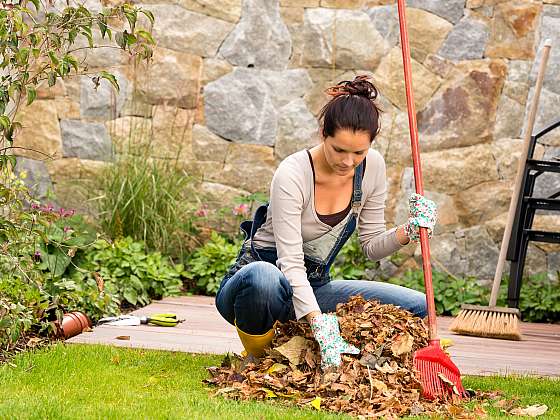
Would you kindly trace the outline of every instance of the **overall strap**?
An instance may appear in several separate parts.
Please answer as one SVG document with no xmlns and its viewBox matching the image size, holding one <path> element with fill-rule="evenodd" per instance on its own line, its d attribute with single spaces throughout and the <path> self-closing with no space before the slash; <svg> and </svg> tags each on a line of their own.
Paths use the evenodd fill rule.
<svg viewBox="0 0 560 420">
<path fill-rule="evenodd" d="M 357 216 L 359 208 L 361 204 L 362 194 L 362 185 L 363 173 L 365 158 L 355 170 L 353 181 L 352 207 L 352 213 Z"/>
<path fill-rule="evenodd" d="M 269 203 L 265 203 L 267 204 L 261 205 L 256 211 L 252 223 L 250 234 L 250 241 L 251 249 L 253 257 L 263 260 L 260 256 L 254 246 L 253 238 L 256 232 L 263 224 L 266 220 L 268 208 Z"/>
</svg>

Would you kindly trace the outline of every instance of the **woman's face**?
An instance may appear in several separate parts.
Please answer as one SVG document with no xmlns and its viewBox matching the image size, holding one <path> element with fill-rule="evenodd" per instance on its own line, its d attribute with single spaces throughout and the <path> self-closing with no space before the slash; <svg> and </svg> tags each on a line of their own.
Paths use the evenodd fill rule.
<svg viewBox="0 0 560 420">
<path fill-rule="evenodd" d="M 371 143 L 369 132 L 365 131 L 354 131 L 346 129 L 337 129 L 334 136 L 326 137 L 323 144 L 324 152 L 327 163 L 334 173 L 341 176 L 347 175 L 352 172 L 354 168 L 360 164 L 366 156 Z"/>
</svg>

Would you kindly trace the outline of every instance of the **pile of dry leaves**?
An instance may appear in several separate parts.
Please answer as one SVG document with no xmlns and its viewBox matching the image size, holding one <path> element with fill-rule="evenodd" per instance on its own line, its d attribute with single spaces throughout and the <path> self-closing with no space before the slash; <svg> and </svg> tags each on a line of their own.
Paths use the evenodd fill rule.
<svg viewBox="0 0 560 420">
<path fill-rule="evenodd" d="M 339 368 L 323 372 L 320 367 L 320 355 L 319 348 L 307 324 L 292 321 L 279 326 L 271 349 L 259 360 L 234 356 L 227 356 L 220 367 L 208 368 L 213 378 L 203 381 L 219 387 L 217 394 L 236 399 L 272 399 L 298 405 L 337 412 L 342 412 L 362 418 L 377 417 L 392 419 L 407 415 L 434 415 L 438 418 L 477 419 L 486 417 L 486 407 L 492 406 L 504 414 L 535 417 L 546 413 L 548 406 L 540 404 L 522 407 L 518 398 L 506 399 L 500 391 L 487 392 L 469 391 L 471 404 L 466 405 L 453 394 L 444 400 L 430 401 L 422 398 L 419 378 L 413 367 L 413 352 L 428 345 L 427 329 L 422 320 L 397 307 L 354 297 L 347 303 L 338 305 L 337 310 L 342 336 L 349 342 L 362 350 L 358 356 L 343 355 L 343 363 Z"/>
<path fill-rule="evenodd" d="M 221 367 L 209 367 L 212 378 L 204 382 L 221 387 L 217 392 L 230 398 L 245 399 L 267 399 L 286 400 L 301 406 L 308 406 L 357 416 L 395 418 L 405 415 L 436 414 L 450 415 L 456 418 L 476 418 L 483 414 L 481 406 L 467 411 L 456 397 L 445 401 L 427 401 L 421 397 L 420 383 L 413 367 L 413 352 L 428 345 L 427 330 L 421 319 L 393 305 L 384 305 L 358 297 L 353 297 L 348 303 L 337 305 L 342 337 L 362 350 L 358 356 L 344 355 L 341 368 L 323 372 L 320 367 L 320 355 L 319 348 L 307 324 L 291 321 L 279 327 L 271 349 L 259 360 L 227 356 Z"/>
</svg>

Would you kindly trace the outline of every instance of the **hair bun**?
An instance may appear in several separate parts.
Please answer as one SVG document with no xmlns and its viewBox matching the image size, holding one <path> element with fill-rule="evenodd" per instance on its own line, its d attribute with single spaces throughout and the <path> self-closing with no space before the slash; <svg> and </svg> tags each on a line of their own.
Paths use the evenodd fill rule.
<svg viewBox="0 0 560 420">
<path fill-rule="evenodd" d="M 350 95 L 361 96 L 373 101 L 378 97 L 378 92 L 375 86 L 368 80 L 371 76 L 363 75 L 359 75 L 352 81 L 341 81 L 336 85 L 329 88 L 325 91 L 328 95 L 335 97 L 343 95 Z"/>
</svg>

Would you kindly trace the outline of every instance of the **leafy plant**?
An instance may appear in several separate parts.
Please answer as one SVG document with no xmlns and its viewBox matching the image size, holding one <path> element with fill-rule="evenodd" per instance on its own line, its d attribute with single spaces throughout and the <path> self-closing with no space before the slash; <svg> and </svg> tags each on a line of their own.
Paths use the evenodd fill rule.
<svg viewBox="0 0 560 420">
<path fill-rule="evenodd" d="M 2 348 L 8 347 L 13 343 L 17 342 L 18 338 L 32 327 L 36 321 L 39 312 L 43 311 L 47 308 L 48 304 L 42 297 L 37 288 L 28 287 L 26 284 L 15 278 L 5 277 L 0 278 L 0 344 Z"/>
<path fill-rule="evenodd" d="M 176 295 L 180 293 L 182 282 L 180 278 L 183 269 L 182 265 L 173 266 L 160 252 L 147 253 L 143 243 L 134 241 L 131 237 L 125 237 L 112 243 L 102 240 L 96 241 L 90 250 L 79 263 L 80 269 L 76 269 L 71 275 L 76 284 L 85 280 L 91 284 L 96 284 L 102 280 L 105 293 L 113 297 L 121 304 L 125 302 L 131 305 L 148 305 L 153 297 L 159 299 L 164 296 Z"/>
<path fill-rule="evenodd" d="M 196 229 L 193 224 L 194 203 L 196 192 L 193 186 L 193 179 L 180 168 L 177 160 L 154 160 L 149 158 L 151 147 L 149 143 L 132 145 L 118 157 L 116 162 L 106 168 L 99 178 L 102 194 L 99 198 L 99 216 L 103 229 L 113 239 L 129 236 L 136 240 L 144 242 L 150 250 L 156 250 L 181 259 L 198 243 Z"/>
<path fill-rule="evenodd" d="M 450 315 L 454 316 L 458 314 L 462 304 L 488 305 L 490 293 L 489 288 L 479 285 L 474 277 L 461 278 L 436 271 L 432 271 L 432 277 L 436 312 L 440 315 Z M 530 322 L 558 322 L 560 318 L 560 291 L 555 283 L 551 283 L 546 274 L 547 273 L 531 276 L 524 280 L 521 290 L 519 307 L 523 320 Z M 391 278 L 388 282 L 424 292 L 423 272 L 419 270 L 409 270 L 400 277 Z M 497 306 L 507 307 L 507 276 L 502 283 Z"/>
<path fill-rule="evenodd" d="M 25 172 L 16 175 L 7 167 L 0 170 L 0 204 L 3 210 L 0 214 L 0 240 L 3 244 L 0 248 L 0 286 L 1 314 L 0 343 L 6 348 L 10 348 L 20 336 L 31 328 L 38 332 L 55 332 L 54 321 L 61 319 L 66 304 L 74 302 L 77 308 L 85 300 L 83 295 L 70 296 L 66 293 L 52 293 L 52 285 L 63 280 L 62 276 L 74 259 L 86 250 L 96 235 L 81 217 L 63 209 L 55 210 L 51 205 L 39 205 L 31 196 L 24 182 Z M 88 289 L 92 302 L 99 298 L 99 291 L 95 287 Z M 81 292 L 85 292 L 87 285 L 81 285 Z"/>
<path fill-rule="evenodd" d="M 59 210 L 60 217 L 56 219 L 42 230 L 40 233 L 42 241 L 38 245 L 39 250 L 34 253 L 42 259 L 42 262 L 37 268 L 50 272 L 54 276 L 61 276 L 72 262 L 72 258 L 90 246 L 97 239 L 97 233 L 91 224 L 86 223 L 82 216 L 69 213 L 65 213 L 64 209 Z"/>
<path fill-rule="evenodd" d="M 477 284 L 476 279 L 472 277 L 462 278 L 451 276 L 441 272 L 436 271 L 432 271 L 432 283 L 433 283 L 436 312 L 441 315 L 456 315 L 460 310 L 461 304 L 480 304 L 485 300 L 488 293 L 487 289 Z M 424 292 L 424 284 L 423 270 L 408 270 L 400 277 L 390 278 L 388 282 Z"/>
<path fill-rule="evenodd" d="M 524 280 L 521 290 L 520 297 L 519 308 L 525 321 L 532 322 L 556 322 L 560 321 L 560 290 L 558 286 L 558 282 L 552 283 L 547 277 L 546 273 L 542 273 L 530 277 Z M 501 305 L 505 305 L 506 287 L 504 285 L 501 295 L 503 298 Z"/>
<path fill-rule="evenodd" d="M 186 264 L 186 268 L 183 274 L 186 279 L 196 282 L 197 289 L 203 293 L 211 295 L 215 295 L 219 288 L 221 282 L 231 265 L 235 263 L 242 242 L 238 239 L 231 240 L 216 232 L 212 232 L 210 240 L 201 247 L 195 250 L 187 260 Z"/>
<path fill-rule="evenodd" d="M 44 3 L 38 0 L 23 0 L 11 3 L 4 3 L 0 13 L 0 70 L 0 132 L 4 145 L 0 154 L 0 167 L 6 166 L 6 162 L 11 162 L 15 167 L 15 156 L 8 154 L 13 142 L 15 134 L 22 124 L 14 120 L 22 103 L 29 105 L 37 98 L 37 90 L 43 85 L 54 86 L 58 79 L 63 79 L 71 75 L 88 74 L 87 65 L 79 55 L 86 50 L 96 48 L 105 48 L 94 44 L 94 31 L 98 32 L 102 38 L 112 40 L 116 45 L 137 59 L 151 59 L 154 41 L 150 31 L 155 19 L 151 12 L 128 4 L 103 9 L 101 13 L 93 13 L 77 1 L 68 0 L 62 9 L 58 10 L 53 2 Z M 118 90 L 118 83 L 113 74 L 102 71 L 91 79 L 98 85 L 101 79 L 105 79 Z M 123 29 L 117 29 L 110 24 L 115 21 L 122 23 Z M 79 45 L 78 40 L 87 42 L 86 46 Z M 139 19 L 142 14 L 146 19 Z"/>
<path fill-rule="evenodd" d="M 358 236 L 355 232 L 343 247 L 337 256 L 331 268 L 331 278 L 336 279 L 366 279 L 366 270 L 375 268 L 378 264 L 378 263 L 369 260 L 363 253 L 359 242 Z"/>
</svg>

